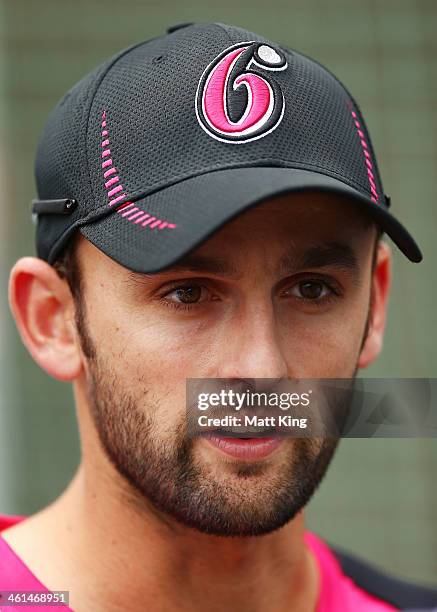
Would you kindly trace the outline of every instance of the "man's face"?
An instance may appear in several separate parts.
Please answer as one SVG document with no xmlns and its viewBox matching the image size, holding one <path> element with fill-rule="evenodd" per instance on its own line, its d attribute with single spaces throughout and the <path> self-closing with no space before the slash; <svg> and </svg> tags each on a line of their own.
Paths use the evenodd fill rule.
<svg viewBox="0 0 437 612">
<path fill-rule="evenodd" d="M 82 238 L 78 246 L 78 258 L 84 281 L 83 310 L 80 320 L 88 401 L 93 423 L 105 452 L 117 470 L 131 486 L 138 500 L 190 527 L 218 535 L 260 535 L 283 526 L 303 508 L 319 484 L 336 449 L 335 439 L 285 438 L 275 450 L 262 459 L 250 460 L 230 457 L 203 438 L 190 439 L 186 434 L 186 378 L 347 378 L 355 375 L 369 317 L 372 254 L 376 230 L 354 205 L 331 195 L 306 193 L 274 199 L 249 210 L 225 226 L 171 270 L 149 276 L 133 273 L 111 260 Z"/>
</svg>

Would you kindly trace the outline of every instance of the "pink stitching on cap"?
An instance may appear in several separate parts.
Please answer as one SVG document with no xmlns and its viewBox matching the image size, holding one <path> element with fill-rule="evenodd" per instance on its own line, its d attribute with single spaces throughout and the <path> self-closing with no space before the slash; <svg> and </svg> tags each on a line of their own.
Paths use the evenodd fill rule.
<svg viewBox="0 0 437 612">
<path fill-rule="evenodd" d="M 129 210 L 123 209 L 125 211 L 121 213 L 121 216 L 125 217 L 125 216 L 129 215 L 133 212 L 139 210 L 138 207 L 134 207 Z"/>
<path fill-rule="evenodd" d="M 354 120 L 354 123 L 357 129 L 357 133 L 359 137 L 362 146 L 367 173 L 371 194 L 372 194 L 371 199 L 376 205 L 379 201 L 379 195 L 378 195 L 373 172 L 373 167 L 367 144 L 365 140 L 365 135 L 361 129 L 361 125 L 358 120 L 357 113 L 350 107 L 351 114 Z"/>
<path fill-rule="evenodd" d="M 140 210 L 139 211 L 132 214 L 128 216 L 129 220 L 131 220 L 131 221 L 138 218 L 140 216 L 142 216 L 143 218 L 144 212 L 145 211 Z"/>
<path fill-rule="evenodd" d="M 118 202 L 119 202 L 124 198 L 126 194 L 124 193 L 119 196 L 111 200 L 110 200 L 108 204 L 111 206 Z"/>
<path fill-rule="evenodd" d="M 157 218 L 152 216 L 141 224 L 143 227 L 148 225 L 156 219 Z"/>
<path fill-rule="evenodd" d="M 149 216 L 150 216 L 149 214 L 145 213 L 143 213 L 142 216 L 139 217 L 135 219 L 134 223 L 137 224 L 141 222 Z"/>
<path fill-rule="evenodd" d="M 108 193 L 108 197 L 111 197 L 116 194 L 123 190 L 123 189 L 122 185 L 119 185 L 109 191 Z"/>
<path fill-rule="evenodd" d="M 118 207 L 118 208 L 119 213 L 120 211 L 129 207 L 133 206 L 133 203 L 129 202 L 125 202 Z"/>
<path fill-rule="evenodd" d="M 116 171 L 115 167 L 111 167 L 109 170 L 105 171 L 104 175 L 103 175 L 105 179 L 112 174 L 116 173 Z"/>
<path fill-rule="evenodd" d="M 121 204 L 116 208 L 116 212 L 126 219 L 141 227 L 145 227 L 162 229 L 166 227 L 173 230 L 177 225 L 157 218 L 150 215 L 137 207 L 135 207 L 133 203 L 128 201 Z M 108 195 L 108 205 L 112 206 L 126 197 L 118 175 L 103 183 Z M 103 110 L 101 126 L 103 128 L 101 133 L 103 139 L 101 143 L 102 148 L 108 147 L 102 151 L 102 159 L 111 155 L 109 133 L 107 126 L 106 110 Z M 103 178 L 106 179 L 117 172 L 113 164 L 112 158 L 104 160 L 101 165 L 102 169 L 108 168 L 103 174 Z M 117 186 L 109 190 L 110 186 L 119 183 Z M 115 194 L 121 194 L 116 197 L 111 199 Z"/>
<path fill-rule="evenodd" d="M 114 177 L 105 183 L 105 188 L 107 189 L 112 185 L 118 182 L 119 181 L 119 177 L 117 176 L 115 177 Z"/>
</svg>

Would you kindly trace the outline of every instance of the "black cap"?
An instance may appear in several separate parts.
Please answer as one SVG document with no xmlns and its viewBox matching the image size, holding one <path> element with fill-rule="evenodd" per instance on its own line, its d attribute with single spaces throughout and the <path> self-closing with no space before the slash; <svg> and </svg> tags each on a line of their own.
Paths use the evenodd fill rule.
<svg viewBox="0 0 437 612">
<path fill-rule="evenodd" d="M 165 35 L 133 46 L 117 54 L 76 84 L 62 99 L 51 114 L 40 139 L 36 159 L 36 177 L 39 200 L 33 202 L 33 212 L 37 217 L 36 246 L 38 256 L 53 264 L 76 229 L 101 250 L 123 266 L 139 272 L 156 272 L 171 265 L 237 214 L 275 195 L 315 189 L 350 196 L 350 203 L 366 210 L 411 261 L 418 262 L 423 258 L 420 249 L 403 225 L 389 212 L 390 201 L 384 193 L 369 134 L 357 104 L 342 84 L 324 67 L 305 56 L 238 27 L 217 23 L 209 24 L 181 24 Z"/>
</svg>

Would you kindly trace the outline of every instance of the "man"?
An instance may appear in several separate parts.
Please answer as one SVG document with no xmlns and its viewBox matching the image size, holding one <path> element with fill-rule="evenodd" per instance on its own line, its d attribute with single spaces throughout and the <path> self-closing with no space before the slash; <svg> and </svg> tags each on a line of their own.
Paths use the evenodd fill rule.
<svg viewBox="0 0 437 612">
<path fill-rule="evenodd" d="M 259 379 L 350 378 L 377 358 L 382 346 L 391 271 L 391 250 L 380 238 L 385 231 L 412 262 L 423 258 L 411 235 L 389 212 L 369 135 L 354 99 L 330 73 L 312 60 L 239 28 L 222 24 L 182 24 L 157 39 L 133 46 L 107 61 L 68 92 L 50 117 L 37 149 L 36 172 L 39 199 L 33 202 L 38 257 L 22 257 L 10 275 L 10 303 L 21 337 L 37 364 L 50 375 L 73 384 L 83 456 L 73 480 L 58 499 L 31 517 L 4 517 L 0 548 L 0 591 L 70 591 L 69 608 L 80 611 L 328 611 L 390 610 L 435 604 L 436 592 L 395 580 L 332 548 L 304 527 L 303 510 L 326 472 L 338 440 L 331 438 L 236 439 L 225 435 L 189 437 L 186 430 L 185 385 L 189 378 L 255 381 Z"/>
</svg>

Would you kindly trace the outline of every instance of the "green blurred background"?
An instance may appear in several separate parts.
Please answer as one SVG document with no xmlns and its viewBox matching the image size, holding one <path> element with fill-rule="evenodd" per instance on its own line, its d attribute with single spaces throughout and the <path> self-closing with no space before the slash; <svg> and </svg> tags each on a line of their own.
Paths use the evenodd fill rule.
<svg viewBox="0 0 437 612">
<path fill-rule="evenodd" d="M 28 205 L 34 195 L 33 162 L 38 135 L 52 106 L 78 79 L 106 58 L 127 45 L 165 33 L 166 28 L 179 22 L 219 21 L 245 27 L 320 60 L 342 80 L 357 99 L 368 122 L 387 193 L 391 196 L 394 209 L 422 246 L 425 262 L 413 265 L 394 249 L 394 276 L 384 351 L 379 361 L 366 372 L 372 376 L 436 377 L 437 316 L 436 309 L 437 220 L 435 177 L 437 166 L 437 3 L 433 0 L 273 0 L 269 2 L 224 0 L 213 8 L 198 0 L 185 3 L 95 0 L 69 2 L 57 0 L 0 1 L 0 168 L 2 219 L 0 227 L 1 271 L 0 339 L 2 346 L 0 376 L 0 513 L 30 514 L 58 496 L 73 474 L 80 454 L 71 388 L 50 378 L 35 365 L 19 339 L 7 302 L 8 273 L 17 257 L 34 254 L 33 231 Z M 433 470 L 437 468 L 437 441 L 431 439 L 343 440 L 328 474 L 307 510 L 308 526 L 332 542 L 405 577 L 437 584 L 437 489 Z"/>
</svg>

